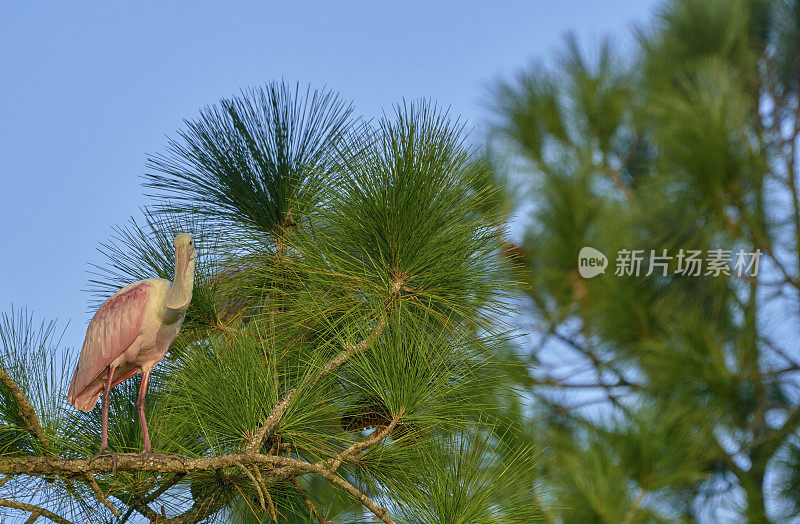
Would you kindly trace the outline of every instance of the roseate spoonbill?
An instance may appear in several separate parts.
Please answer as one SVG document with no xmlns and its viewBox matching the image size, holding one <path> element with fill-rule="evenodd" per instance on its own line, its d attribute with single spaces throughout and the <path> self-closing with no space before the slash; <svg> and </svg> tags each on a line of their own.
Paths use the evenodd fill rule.
<svg viewBox="0 0 800 524">
<path fill-rule="evenodd" d="M 101 454 L 108 450 L 108 396 L 111 388 L 138 373 L 143 373 L 137 400 L 137 407 L 144 444 L 143 453 L 152 451 L 145 415 L 145 396 L 150 372 L 163 358 L 179 332 L 192 296 L 195 261 L 195 252 L 190 234 L 180 233 L 174 238 L 175 256 L 175 273 L 173 282 L 158 278 L 145 279 L 123 287 L 103 303 L 90 322 L 68 395 L 68 402 L 86 413 L 96 406 L 99 395 L 103 394 L 102 411 Z"/>
</svg>

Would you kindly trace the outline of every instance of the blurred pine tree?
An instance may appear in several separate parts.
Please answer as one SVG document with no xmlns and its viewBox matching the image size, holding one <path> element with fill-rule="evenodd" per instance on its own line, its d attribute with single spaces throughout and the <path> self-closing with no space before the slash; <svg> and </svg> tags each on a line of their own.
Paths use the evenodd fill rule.
<svg viewBox="0 0 800 524">
<path fill-rule="evenodd" d="M 800 128 L 800 3 L 795 0 L 673 0 L 666 3 L 651 28 L 639 30 L 634 57 L 620 58 L 606 41 L 590 59 L 572 37 L 554 67 L 536 66 L 499 88 L 496 99 L 501 120 L 491 150 L 508 187 L 524 188 L 512 195 L 524 229 L 521 242 L 507 245 L 503 252 L 522 263 L 517 277 L 524 283 L 525 330 L 536 335 L 518 351 L 531 373 L 517 379 L 534 400 L 533 416 L 518 407 L 508 412 L 509 419 L 528 421 L 528 438 L 546 447 L 541 495 L 555 508 L 550 515 L 553 522 L 780 521 L 800 518 L 800 202 L 797 147 Z M 578 253 L 588 245 L 610 257 L 606 273 L 590 279 L 579 276 Z M 614 275 L 620 250 L 644 250 L 640 275 Z M 700 275 L 680 274 L 681 251 L 700 250 L 705 264 Z M 734 270 L 738 251 L 763 254 L 757 276 Z M 733 257 L 718 276 L 707 258 L 715 249 Z M 651 261 L 668 261 L 667 272 L 657 264 L 648 276 Z"/>
</svg>

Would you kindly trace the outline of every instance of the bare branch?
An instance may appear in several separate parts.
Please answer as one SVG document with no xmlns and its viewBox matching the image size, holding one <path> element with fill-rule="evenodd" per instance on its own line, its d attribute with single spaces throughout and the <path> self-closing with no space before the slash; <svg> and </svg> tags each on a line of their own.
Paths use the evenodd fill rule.
<svg viewBox="0 0 800 524">
<path fill-rule="evenodd" d="M 780 347 L 775 343 L 767 336 L 763 335 L 759 335 L 759 340 L 763 342 L 765 345 L 779 356 L 790 364 L 790 369 L 794 369 L 800 367 L 800 363 L 796 360 L 785 350 Z"/>
<path fill-rule="evenodd" d="M 305 502 L 309 509 L 311 517 L 316 517 L 320 524 L 329 524 L 325 518 L 317 509 L 305 491 L 300 485 L 295 477 L 292 482 L 298 492 Z"/>
<path fill-rule="evenodd" d="M 116 471 L 137 471 L 161 473 L 186 473 L 206 471 L 235 467 L 238 460 L 244 464 L 291 465 L 284 457 L 261 455 L 236 454 L 208 457 L 183 457 L 163 455 L 116 454 Z M 65 459 L 59 457 L 28 456 L 24 457 L 0 457 L 0 473 L 15 474 L 80 476 L 87 472 L 94 473 L 105 473 L 114 471 L 114 459 L 109 456 L 104 456 L 87 459 Z"/>
<path fill-rule="evenodd" d="M 182 514 L 172 518 L 164 520 L 163 518 L 157 519 L 157 524 L 194 524 L 204 519 L 219 510 L 223 506 L 224 498 L 215 495 L 206 500 L 201 503 L 196 502 L 191 508 Z"/>
<path fill-rule="evenodd" d="M 72 524 L 70 521 L 46 509 L 33 505 L 5 499 L 0 499 L 0 506 L 26 511 L 32 513 L 31 518 L 35 515 L 44 517 L 54 522 L 61 524 Z"/>
<path fill-rule="evenodd" d="M 607 384 L 599 382 L 575 383 L 564 382 L 554 379 L 544 379 L 537 382 L 535 385 L 541 387 L 548 387 L 562 389 L 589 389 L 612 388 L 628 388 L 641 389 L 641 387 L 626 381 L 619 381 L 613 384 Z M 589 368 L 589 370 L 594 370 L 594 368 Z"/>
<path fill-rule="evenodd" d="M 156 500 L 168 490 L 182 480 L 186 475 L 182 473 L 177 473 L 171 477 L 171 479 L 163 484 L 158 488 L 146 496 L 142 500 L 146 505 Z"/>
<path fill-rule="evenodd" d="M 163 524 L 194 524 L 211 514 L 217 511 L 221 508 L 223 499 L 215 495 L 201 502 L 196 501 L 192 506 L 183 513 L 177 516 L 168 519 L 163 513 L 163 506 L 161 515 L 146 504 L 144 499 L 132 493 L 131 498 L 132 503 L 130 508 L 137 511 L 152 523 Z M 125 522 L 129 514 L 126 515 L 121 522 Z"/>
<path fill-rule="evenodd" d="M 64 459 L 59 457 L 37 456 L 0 458 L 0 472 L 11 474 L 83 476 L 93 480 L 93 473 L 117 471 L 140 471 L 177 474 L 148 497 L 148 501 L 153 500 L 181 479 L 184 473 L 217 470 L 235 466 L 245 473 L 256 488 L 262 508 L 269 509 L 273 521 L 277 521 L 277 513 L 258 466 L 267 466 L 273 469 L 269 473 L 271 480 L 288 479 L 307 473 L 314 473 L 341 487 L 386 523 L 392 523 L 386 508 L 380 508 L 363 493 L 350 483 L 335 474 L 335 470 L 345 461 L 351 459 L 387 437 L 396 426 L 405 411 L 401 409 L 387 426 L 376 430 L 364 440 L 355 443 L 333 458 L 314 463 L 309 463 L 289 457 L 246 453 L 225 455 L 213 457 L 181 457 L 170 455 L 117 454 L 115 461 L 112 457 L 100 457 L 92 459 Z M 134 508 L 148 518 L 157 518 L 158 514 L 151 509 L 143 498 L 136 496 L 132 498 Z M 189 517 L 186 515 L 168 519 L 168 522 L 186 522 Z M 251 465 L 258 474 L 258 478 L 246 467 Z M 98 488 L 94 494 L 102 493 Z"/>
<path fill-rule="evenodd" d="M 95 494 L 98 500 L 100 500 L 109 510 L 114 516 L 119 516 L 120 514 L 118 510 L 102 491 L 97 483 L 95 478 L 92 473 L 86 473 L 85 476 L 89 485 Z"/>
<path fill-rule="evenodd" d="M 598 379 L 597 386 L 603 389 L 605 395 L 605 399 L 630 418 L 631 416 L 630 410 L 621 403 L 619 399 L 625 396 L 624 394 L 615 394 L 612 389 L 619 386 L 628 386 L 635 388 L 637 385 L 626 380 L 620 371 L 616 370 L 608 363 L 604 362 L 588 347 L 584 347 L 569 337 L 558 332 L 556 326 L 552 330 L 552 336 L 564 343 L 568 344 L 572 348 L 590 361 L 598 375 Z M 600 379 L 602 371 L 607 369 L 611 371 L 616 375 L 618 380 L 617 384 L 611 385 L 606 384 Z M 573 408 L 582 407 L 585 405 L 579 405 L 570 407 Z M 590 404 L 597 403 L 592 401 Z"/>
<path fill-rule="evenodd" d="M 185 457 L 173 455 L 116 453 L 114 457 L 109 456 L 75 459 L 67 459 L 55 456 L 0 457 L 0 473 L 8 474 L 84 476 L 96 473 L 118 471 L 137 471 L 161 473 L 175 473 L 178 474 L 150 495 L 147 500 L 152 501 L 180 480 L 185 473 L 216 470 L 243 465 L 289 466 L 306 465 L 303 461 L 277 455 L 238 453 L 207 457 Z M 375 431 L 365 439 L 355 443 L 332 459 L 320 462 L 319 465 L 327 465 L 332 460 L 338 464 L 360 453 L 379 442 L 389 435 L 406 411 L 401 408 L 388 425 Z"/>
<path fill-rule="evenodd" d="M 254 468 L 255 474 L 265 496 L 271 518 L 272 518 L 273 522 L 277 524 L 278 521 L 277 516 L 277 510 L 272 499 L 268 489 L 265 483 L 259 467 L 257 464 Z"/>
<path fill-rule="evenodd" d="M 278 522 L 277 515 L 277 510 L 274 503 L 268 490 L 264 489 L 264 494 L 266 498 L 271 519 L 272 519 L 275 524 L 279 523 Z"/>
<path fill-rule="evenodd" d="M 266 511 L 266 505 L 263 491 L 262 491 L 261 487 L 253 474 L 243 465 L 237 461 L 236 464 L 239 469 L 250 479 L 257 493 L 259 501 L 260 506 L 262 510 Z"/>
<path fill-rule="evenodd" d="M 149 507 L 148 503 L 145 503 L 142 498 L 134 494 L 129 494 L 129 498 L 126 502 L 130 508 L 120 521 L 125 523 L 134 510 L 152 522 L 157 522 L 161 516 L 155 511 Z"/>
<path fill-rule="evenodd" d="M 272 411 L 256 434 L 253 439 L 246 448 L 246 452 L 251 453 L 256 453 L 261 447 L 266 439 L 270 437 L 273 433 L 294 396 L 296 392 L 296 388 L 291 388 L 275 406 Z"/>
<path fill-rule="evenodd" d="M 11 474 L 24 474 L 38 476 L 46 475 L 81 476 L 87 473 L 107 473 L 115 471 L 165 473 L 188 473 L 210 471 L 234 467 L 240 463 L 246 466 L 257 464 L 274 468 L 281 467 L 297 468 L 306 466 L 310 463 L 287 457 L 269 455 L 241 453 L 207 457 L 184 457 L 172 455 L 147 455 L 118 453 L 116 457 L 116 465 L 113 457 L 105 456 L 92 458 L 72 459 L 42 456 L 6 457 L 0 458 L 0 473 Z M 270 477 L 275 478 L 274 474 L 270 472 Z"/>
<path fill-rule="evenodd" d="M 315 465 L 311 465 L 311 471 L 329 480 L 349 493 L 352 497 L 360 502 L 371 511 L 378 518 L 387 524 L 394 524 L 394 521 L 389 517 L 387 508 L 378 506 L 362 492 L 345 480 L 334 473 Z"/>
<path fill-rule="evenodd" d="M 169 480 L 165 482 L 158 488 L 150 493 L 145 497 L 132 496 L 131 499 L 135 500 L 135 504 L 129 504 L 129 509 L 126 513 L 120 520 L 120 524 L 126 522 L 134 510 L 146 516 L 147 510 L 151 511 L 149 504 L 159 498 L 164 493 L 185 477 L 185 473 L 175 473 Z M 145 510 L 142 508 L 148 508 Z"/>
</svg>

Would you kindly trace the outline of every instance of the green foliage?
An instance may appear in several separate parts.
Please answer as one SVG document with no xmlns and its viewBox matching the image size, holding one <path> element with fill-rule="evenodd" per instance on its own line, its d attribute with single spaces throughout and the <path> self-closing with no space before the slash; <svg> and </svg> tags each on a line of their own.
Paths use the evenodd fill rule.
<svg viewBox="0 0 800 524">
<path fill-rule="evenodd" d="M 494 147 L 523 159 L 523 169 L 504 176 L 529 188 L 526 204 L 532 209 L 519 252 L 526 256 L 518 273 L 530 308 L 531 325 L 542 340 L 520 359 L 537 365 L 520 382 L 535 401 L 533 419 L 509 406 L 509 417 L 530 426 L 529 437 L 552 448 L 541 472 L 551 479 L 554 520 L 590 522 L 745 519 L 752 522 L 798 517 L 791 492 L 798 489 L 793 447 L 799 427 L 797 329 L 797 304 L 800 299 L 800 213 L 797 169 L 798 109 L 797 1 L 736 1 L 676 0 L 664 4 L 651 27 L 639 31 L 635 54 L 629 60 L 618 59 L 605 43 L 590 60 L 572 38 L 555 67 L 536 66 L 497 89 L 501 141 Z M 707 252 L 716 249 L 762 253 L 758 277 L 678 275 L 676 255 L 683 249 Z M 578 275 L 578 252 L 587 245 L 609 254 L 609 270 L 591 280 Z M 615 275 L 615 254 L 624 249 L 643 249 L 644 259 L 638 276 Z M 672 255 L 667 274 L 647 271 L 652 252 Z M 774 478 L 782 487 L 781 494 L 768 488 Z"/>
<path fill-rule="evenodd" d="M 387 290 L 399 285 L 408 303 L 423 310 L 428 308 L 445 317 L 456 315 L 468 317 L 484 306 L 489 295 L 496 291 L 497 262 L 492 252 L 496 247 L 496 224 L 488 220 L 480 220 L 476 211 L 482 203 L 490 203 L 496 191 L 493 186 L 482 186 L 475 180 L 485 176 L 487 166 L 473 157 L 463 143 L 462 126 L 426 102 L 397 105 L 393 119 L 384 117 L 371 129 L 349 144 L 338 169 L 341 174 L 330 186 L 330 207 L 321 226 L 336 248 L 348 253 L 361 261 L 363 271 L 374 281 L 384 281 Z"/>
<path fill-rule="evenodd" d="M 189 231 L 198 247 L 194 293 L 183 328 L 168 357 L 153 370 L 147 394 L 146 415 L 154 451 L 188 459 L 244 453 L 282 400 L 286 409 L 256 451 L 272 457 L 285 457 L 326 470 L 337 460 L 336 475 L 404 522 L 528 522 L 542 515 L 533 491 L 535 455 L 529 443 L 513 439 L 514 429 L 501 426 L 499 403 L 517 401 L 515 392 L 501 385 L 505 365 L 496 358 L 509 344 L 502 321 L 511 284 L 498 254 L 503 196 L 491 182 L 490 166 L 464 144 L 463 125 L 428 102 L 403 103 L 374 124 L 363 124 L 337 96 L 274 83 L 242 93 L 206 110 L 168 145 L 167 154 L 152 157 L 144 184 L 157 192 L 155 204 L 144 210 L 144 218 L 115 229 L 112 239 L 100 248 L 106 262 L 96 267 L 90 290 L 101 300 L 126 283 L 149 277 L 171 278 L 174 271 L 172 239 L 177 232 Z M 127 471 L 96 475 L 99 486 L 120 508 L 148 516 L 144 504 L 188 521 L 271 522 L 270 512 L 261 508 L 258 484 L 240 467 L 226 467 L 178 476 L 167 490 L 171 476 Z M 266 465 L 249 473 L 263 474 L 280 523 L 313 521 L 308 501 L 331 522 L 372 521 L 358 497 L 326 476 L 306 472 L 283 476 L 287 468 Z M 99 408 L 85 414 L 59 406 L 49 428 L 64 457 L 75 458 L 97 454 L 101 419 Z M 114 452 L 137 453 L 142 445 L 135 398 L 142 380 L 138 376 L 115 387 L 109 398 L 109 445 Z M 61 490 L 56 500 L 83 503 L 81 514 L 97 520 L 108 513 L 80 478 L 79 493 Z M 24 440 L 13 452 L 38 453 L 8 397 L 8 434 Z M 343 459 L 336 458 L 390 424 L 396 424 L 385 437 Z M 25 362 L 20 377 L 37 370 Z M 156 499 L 142 503 L 155 490 Z M 41 355 L 35 361 L 50 366 Z"/>
<path fill-rule="evenodd" d="M 0 343 L 2 347 L 0 354 L 0 364 L 30 402 L 38 415 L 38 420 L 46 434 L 53 439 L 60 417 L 62 404 L 58 394 L 68 379 L 66 365 L 55 356 L 61 339 L 54 322 L 43 322 L 36 326 L 32 315 L 25 310 L 12 310 L 8 313 L 4 312 L 0 318 Z M 43 454 L 42 444 L 37 440 L 30 424 L 24 415 L 17 398 L 5 383 L 0 383 L 0 455 L 16 455 Z"/>
<path fill-rule="evenodd" d="M 456 434 L 420 447 L 409 457 L 410 461 L 397 469 L 384 481 L 393 488 L 403 502 L 400 518 L 405 522 L 439 524 L 494 523 L 498 522 L 527 523 L 542 520 L 543 513 L 532 487 L 534 479 L 532 473 L 538 457 L 531 447 L 522 446 L 510 451 L 495 439 L 493 433 L 478 429 L 465 434 Z M 521 485 L 523 479 L 528 481 Z"/>
<path fill-rule="evenodd" d="M 264 87 L 242 91 L 238 97 L 222 100 L 218 105 L 204 109 L 198 121 L 186 123 L 186 129 L 180 132 L 180 139 L 170 140 L 167 154 L 152 156 L 149 167 L 155 172 L 145 176 L 145 186 L 155 190 L 157 196 L 182 203 L 169 208 L 183 213 L 188 205 L 194 212 L 217 221 L 223 220 L 264 233 L 274 233 L 289 226 L 291 221 L 313 210 L 319 201 L 322 183 L 334 161 L 336 149 L 351 126 L 352 106 L 330 91 L 302 91 L 299 84 L 293 88 L 284 83 L 273 82 Z"/>
</svg>

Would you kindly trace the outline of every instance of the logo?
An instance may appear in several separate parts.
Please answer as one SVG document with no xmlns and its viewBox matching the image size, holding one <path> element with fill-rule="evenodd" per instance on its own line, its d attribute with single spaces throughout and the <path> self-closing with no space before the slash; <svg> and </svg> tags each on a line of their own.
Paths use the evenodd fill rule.
<svg viewBox="0 0 800 524">
<path fill-rule="evenodd" d="M 741 249 L 735 252 L 724 249 L 711 249 L 706 252 L 682 248 L 676 253 L 670 254 L 668 249 L 649 250 L 649 258 L 645 249 L 621 249 L 617 251 L 615 276 L 628 277 L 650 276 L 663 277 L 673 276 L 678 277 L 722 277 L 757 278 L 762 251 L 758 248 L 751 252 Z M 608 266 L 608 259 L 602 252 L 591 247 L 583 247 L 579 254 L 578 267 L 580 276 L 586 279 L 592 278 L 605 271 Z"/>
<path fill-rule="evenodd" d="M 608 265 L 608 259 L 603 253 L 598 250 L 591 247 L 583 247 L 579 253 L 578 268 L 580 276 L 588 279 L 596 276 L 601 273 L 604 273 Z"/>
</svg>

